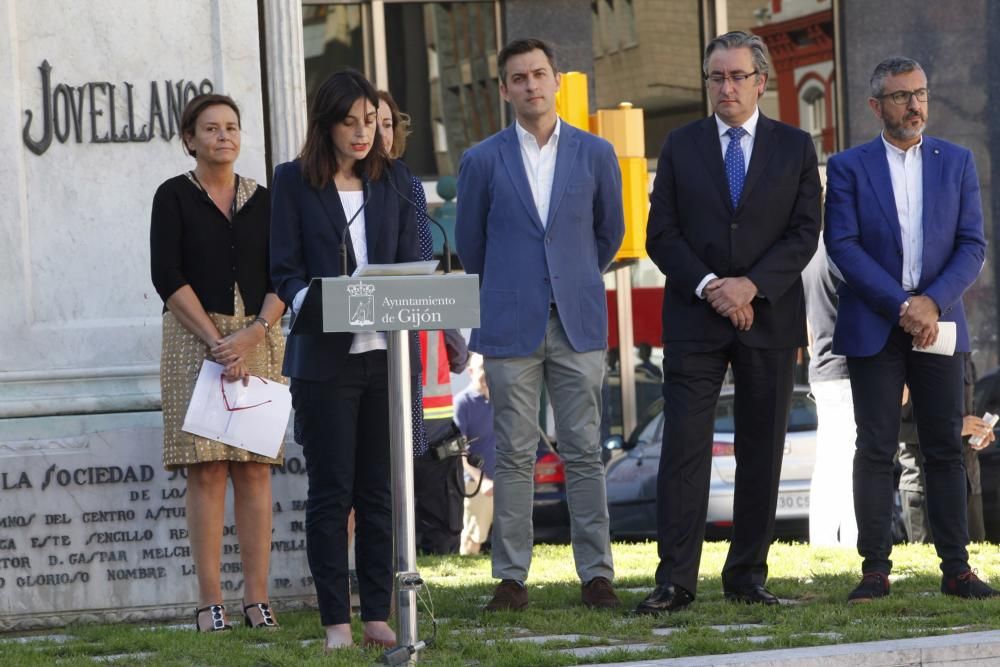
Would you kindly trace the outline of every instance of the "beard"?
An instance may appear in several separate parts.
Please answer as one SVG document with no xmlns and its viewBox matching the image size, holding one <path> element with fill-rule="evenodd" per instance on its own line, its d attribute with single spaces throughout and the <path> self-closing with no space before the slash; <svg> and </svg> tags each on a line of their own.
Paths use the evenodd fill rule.
<svg viewBox="0 0 1000 667">
<path fill-rule="evenodd" d="M 920 112 L 909 112 L 904 118 L 897 122 L 883 116 L 884 129 L 889 136 L 899 141 L 909 141 L 920 138 L 925 128 L 927 120 L 925 115 Z M 909 124 L 914 118 L 918 118 L 922 121 L 919 126 L 914 127 Z"/>
</svg>

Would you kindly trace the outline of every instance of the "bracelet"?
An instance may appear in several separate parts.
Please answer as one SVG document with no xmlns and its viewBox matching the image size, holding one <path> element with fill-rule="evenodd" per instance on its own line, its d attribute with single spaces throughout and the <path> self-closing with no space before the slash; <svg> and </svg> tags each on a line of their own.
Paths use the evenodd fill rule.
<svg viewBox="0 0 1000 667">
<path fill-rule="evenodd" d="M 254 321 L 254 323 L 260 323 L 264 327 L 266 336 L 270 331 L 271 325 L 264 317 L 258 316 Z"/>
</svg>

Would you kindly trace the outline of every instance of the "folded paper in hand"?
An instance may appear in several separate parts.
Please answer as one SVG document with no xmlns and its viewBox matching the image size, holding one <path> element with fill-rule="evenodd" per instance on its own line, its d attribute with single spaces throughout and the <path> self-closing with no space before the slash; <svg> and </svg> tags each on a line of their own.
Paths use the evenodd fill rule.
<svg viewBox="0 0 1000 667">
<path fill-rule="evenodd" d="M 222 442 L 229 445 L 271 458 L 277 455 L 283 441 L 291 408 L 290 392 L 286 385 L 252 375 L 248 386 L 243 386 L 242 381 L 228 382 L 223 379 L 224 366 L 209 360 L 204 360 L 182 427 L 183 431 Z"/>
<path fill-rule="evenodd" d="M 955 322 L 947 321 L 940 321 L 938 324 L 938 334 L 937 338 L 933 344 L 926 347 L 918 347 L 915 343 L 912 347 L 916 351 L 930 353 L 948 356 L 954 355 L 957 341 L 957 328 Z"/>
</svg>

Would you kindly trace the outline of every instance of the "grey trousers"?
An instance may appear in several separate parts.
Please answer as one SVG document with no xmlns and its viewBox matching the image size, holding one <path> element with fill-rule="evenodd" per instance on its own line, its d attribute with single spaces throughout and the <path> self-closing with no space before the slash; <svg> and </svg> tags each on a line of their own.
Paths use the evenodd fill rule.
<svg viewBox="0 0 1000 667">
<path fill-rule="evenodd" d="M 533 541 L 532 508 L 536 452 L 539 439 L 538 420 L 541 387 L 544 382 L 555 415 L 557 448 L 565 466 L 568 502 L 571 519 L 571 540 L 578 576 L 585 583 L 598 576 L 613 580 L 613 572 L 604 469 L 601 459 L 599 432 L 605 352 L 601 350 L 579 353 L 572 349 L 557 315 L 549 316 L 545 337 L 539 347 L 530 357 L 485 358 L 486 377 L 494 410 L 494 428 L 496 435 L 496 460 L 492 549 L 493 577 L 526 581 L 531 560 Z"/>
</svg>

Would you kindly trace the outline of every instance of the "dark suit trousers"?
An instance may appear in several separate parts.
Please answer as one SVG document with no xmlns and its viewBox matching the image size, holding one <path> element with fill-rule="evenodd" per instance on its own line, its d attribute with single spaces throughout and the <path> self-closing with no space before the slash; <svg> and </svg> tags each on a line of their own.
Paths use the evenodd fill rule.
<svg viewBox="0 0 1000 667">
<path fill-rule="evenodd" d="M 863 559 L 862 572 L 890 573 L 892 564 L 889 558 L 892 547 L 891 527 L 894 489 L 894 456 L 897 450 L 903 385 L 909 386 L 921 449 L 925 461 L 926 497 L 928 515 L 942 571 L 951 577 L 968 569 L 966 498 L 966 473 L 963 461 L 961 430 L 963 418 L 963 360 L 960 354 L 950 357 L 912 351 L 912 338 L 899 327 L 894 327 L 883 350 L 872 357 L 848 357 L 857 429 L 857 438 L 854 462 L 854 500 L 859 533 L 858 550 Z"/>
<path fill-rule="evenodd" d="M 356 559 L 362 620 L 388 620 L 393 581 L 392 556 L 393 549 L 387 375 L 387 359 L 385 350 L 349 355 L 337 376 L 329 381 L 317 382 L 292 378 L 290 388 L 295 415 L 296 438 L 302 446 L 308 474 L 306 517 L 307 556 L 317 593 L 322 625 L 349 623 L 351 611 L 349 583 L 347 519 L 352 506 L 356 513 Z"/>
<path fill-rule="evenodd" d="M 735 382 L 735 450 L 736 464 L 733 538 L 721 579 L 726 590 L 764 583 L 767 573 L 766 560 L 773 532 L 778 486 L 793 383 L 795 348 L 760 349 L 744 346 L 734 334 L 730 342 L 721 346 L 698 342 L 677 342 L 665 344 L 664 371 L 664 428 L 657 489 L 658 544 L 660 561 L 656 574 L 656 584 L 674 583 L 695 594 L 708 506 L 716 405 L 727 368 L 732 365 Z"/>
</svg>

